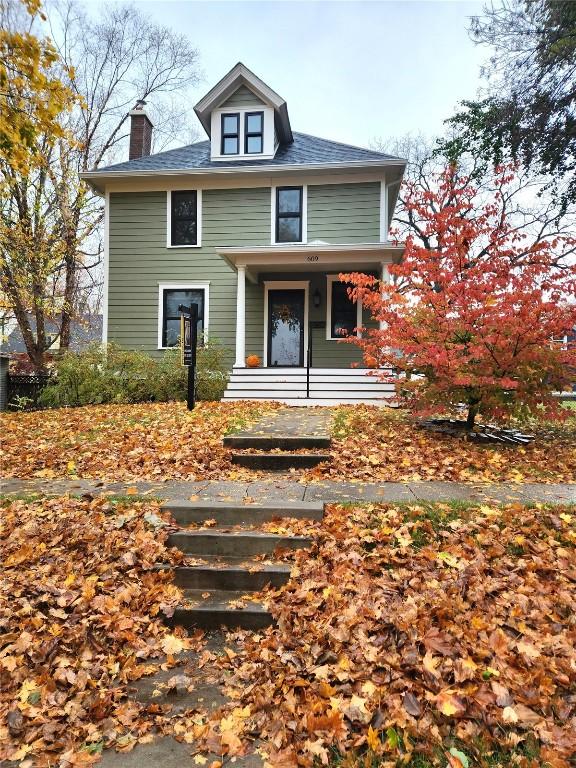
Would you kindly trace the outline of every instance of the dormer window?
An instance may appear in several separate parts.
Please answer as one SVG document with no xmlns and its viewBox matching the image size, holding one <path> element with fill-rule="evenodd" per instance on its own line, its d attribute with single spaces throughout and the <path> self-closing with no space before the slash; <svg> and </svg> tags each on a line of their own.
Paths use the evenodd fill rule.
<svg viewBox="0 0 576 768">
<path fill-rule="evenodd" d="M 245 154 L 261 154 L 263 151 L 263 133 L 264 113 L 261 111 L 257 112 L 245 112 Z"/>
<path fill-rule="evenodd" d="M 235 155 L 239 154 L 240 134 L 240 117 L 238 113 L 233 114 L 222 114 L 221 119 L 222 128 L 221 135 L 221 155 Z"/>
</svg>

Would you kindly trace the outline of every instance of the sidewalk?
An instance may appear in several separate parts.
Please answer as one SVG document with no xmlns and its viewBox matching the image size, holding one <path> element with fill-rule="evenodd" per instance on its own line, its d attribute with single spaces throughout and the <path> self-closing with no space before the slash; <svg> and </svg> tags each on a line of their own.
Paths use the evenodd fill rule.
<svg viewBox="0 0 576 768">
<path fill-rule="evenodd" d="M 248 503 L 262 503 L 273 500 L 344 502 L 415 502 L 420 501 L 511 502 L 576 503 L 576 484 L 539 484 L 533 483 L 471 484 L 451 482 L 377 483 L 327 481 L 315 483 L 302 483 L 285 474 L 277 474 L 268 479 L 249 482 L 221 481 L 188 482 L 178 481 L 154 482 L 149 481 L 101 482 L 95 480 L 37 479 L 24 480 L 18 479 L 0 480 L 0 494 L 25 494 L 62 495 L 67 493 L 74 495 L 108 493 L 122 495 L 128 492 L 166 499 L 200 499 L 220 502 L 246 499 Z"/>
</svg>

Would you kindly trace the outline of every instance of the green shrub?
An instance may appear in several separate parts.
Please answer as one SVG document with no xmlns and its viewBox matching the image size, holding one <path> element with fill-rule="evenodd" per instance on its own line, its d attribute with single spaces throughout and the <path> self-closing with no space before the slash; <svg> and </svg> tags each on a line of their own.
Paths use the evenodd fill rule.
<svg viewBox="0 0 576 768">
<path fill-rule="evenodd" d="M 211 340 L 198 349 L 197 355 L 196 378 L 196 395 L 199 400 L 221 400 L 228 382 L 228 366 L 226 362 L 227 350 L 216 340 Z"/>
<path fill-rule="evenodd" d="M 180 365 L 179 349 L 167 350 L 157 358 L 140 351 L 126 350 L 115 344 L 102 345 L 94 344 L 81 352 L 66 352 L 55 364 L 55 380 L 44 389 L 40 397 L 40 403 L 47 407 L 76 406 L 90 404 L 180 400 L 185 398 L 187 387 L 187 370 Z M 222 396 L 227 383 L 226 356 L 225 349 L 215 340 L 198 349 L 196 391 L 198 400 L 218 399 Z"/>
</svg>

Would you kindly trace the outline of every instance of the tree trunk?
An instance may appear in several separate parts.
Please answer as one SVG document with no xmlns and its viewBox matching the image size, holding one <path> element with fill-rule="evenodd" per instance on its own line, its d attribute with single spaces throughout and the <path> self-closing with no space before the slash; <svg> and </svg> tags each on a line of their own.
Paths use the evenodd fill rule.
<svg viewBox="0 0 576 768">
<path fill-rule="evenodd" d="M 77 273 L 75 253 L 68 252 L 65 261 L 66 267 L 64 297 L 61 315 L 60 332 L 60 349 L 61 353 L 68 351 L 71 340 L 71 322 L 74 312 L 76 296 Z"/>
<path fill-rule="evenodd" d="M 466 428 L 469 432 L 474 429 L 475 419 L 478 413 L 478 401 L 469 404 L 466 421 Z"/>
</svg>

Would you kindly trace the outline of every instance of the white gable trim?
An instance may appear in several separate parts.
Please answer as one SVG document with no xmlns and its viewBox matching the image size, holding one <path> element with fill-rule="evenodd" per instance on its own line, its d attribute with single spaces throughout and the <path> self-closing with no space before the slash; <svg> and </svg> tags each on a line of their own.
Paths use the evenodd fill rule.
<svg viewBox="0 0 576 768">
<path fill-rule="evenodd" d="M 205 130 L 210 136 L 210 115 L 211 111 L 218 108 L 240 85 L 244 85 L 252 91 L 266 104 L 273 107 L 277 116 L 277 124 L 281 140 L 289 144 L 293 139 L 285 100 L 281 97 L 244 65 L 239 62 L 195 105 L 194 110 Z"/>
</svg>

